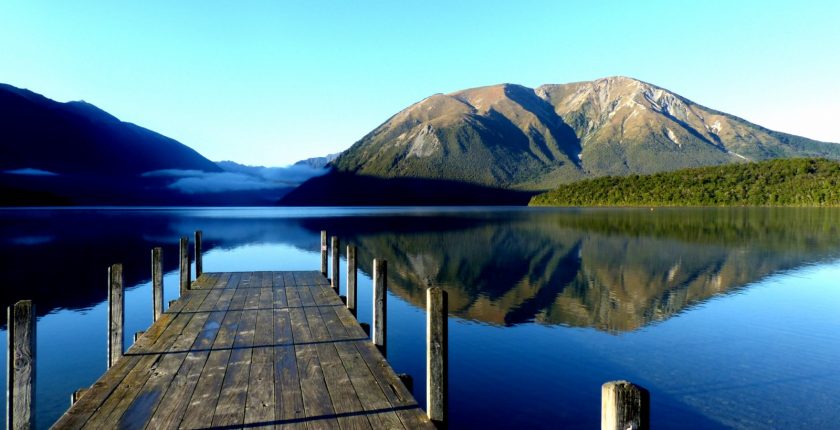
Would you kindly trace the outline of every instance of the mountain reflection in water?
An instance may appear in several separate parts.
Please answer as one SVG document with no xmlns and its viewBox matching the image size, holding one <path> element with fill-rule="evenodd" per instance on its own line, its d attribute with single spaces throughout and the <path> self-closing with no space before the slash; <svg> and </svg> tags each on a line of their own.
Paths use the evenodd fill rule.
<svg viewBox="0 0 840 430">
<path fill-rule="evenodd" d="M 280 243 L 317 253 L 317 231 L 324 229 L 359 248 L 360 271 L 370 274 L 373 257 L 389 259 L 391 291 L 422 308 L 427 284 L 441 285 L 449 292 L 451 313 L 462 318 L 506 326 L 531 321 L 546 324 L 593 327 L 608 331 L 628 331 L 667 318 L 716 294 L 732 292 L 773 273 L 840 256 L 840 237 L 836 234 L 840 211 L 828 209 L 676 209 L 570 210 L 516 209 L 502 210 L 396 209 L 342 210 L 269 209 L 244 212 L 233 209 L 188 209 L 12 211 L 0 212 L 0 255 L 8 285 L 20 287 L 2 289 L 3 307 L 23 298 L 35 299 L 40 315 L 59 308 L 86 308 L 104 300 L 103 268 L 116 261 L 125 262 L 127 286 L 148 282 L 148 254 L 151 247 L 169 243 L 164 262 L 166 271 L 177 270 L 176 239 L 197 229 L 205 230 L 205 250 L 259 243 Z"/>
<path fill-rule="evenodd" d="M 468 226 L 439 220 L 412 219 L 390 232 L 351 234 L 350 225 L 335 226 L 349 236 L 345 239 L 359 244 L 362 269 L 369 273 L 373 256 L 388 259 L 392 268 L 390 289 L 420 307 L 425 302 L 424 287 L 429 283 L 442 286 L 449 292 L 450 312 L 461 317 L 493 324 L 510 325 L 531 321 L 547 324 L 592 327 L 608 331 L 628 331 L 664 319 L 717 294 L 732 292 L 773 273 L 840 256 L 840 238 L 837 234 L 838 211 L 802 209 L 761 209 L 645 210 L 630 209 L 516 213 L 503 217 L 474 215 L 474 222 Z"/>
</svg>

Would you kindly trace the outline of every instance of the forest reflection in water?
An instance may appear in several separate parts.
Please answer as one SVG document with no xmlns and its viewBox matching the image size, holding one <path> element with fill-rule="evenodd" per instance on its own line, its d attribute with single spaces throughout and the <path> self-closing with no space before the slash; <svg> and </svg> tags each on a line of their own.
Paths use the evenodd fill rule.
<svg viewBox="0 0 840 430">
<path fill-rule="evenodd" d="M 478 222 L 458 227 L 459 221 L 409 219 L 401 229 L 355 235 L 348 231 L 346 240 L 358 243 L 363 270 L 370 272 L 370 262 L 374 257 L 387 259 L 393 269 L 391 289 L 418 306 L 423 306 L 425 285 L 441 285 L 449 292 L 451 314 L 493 324 L 510 325 L 531 321 L 546 324 L 593 327 L 608 331 L 628 331 L 666 318 L 715 295 L 734 292 L 773 273 L 840 257 L 840 237 L 837 233 L 840 212 L 833 210 L 789 209 L 647 209 L 522 212 L 502 219 L 474 214 Z"/>
<path fill-rule="evenodd" d="M 199 228 L 205 231 L 205 251 L 230 249 L 251 244 L 283 244 L 303 251 L 319 252 L 318 233 L 323 228 L 358 247 L 360 270 L 370 275 L 372 258 L 389 259 L 391 291 L 422 308 L 426 285 L 440 285 L 449 292 L 452 315 L 506 327 L 525 322 L 593 327 L 608 331 L 627 331 L 667 318 L 714 295 L 732 292 L 773 273 L 840 257 L 839 211 L 831 209 L 527 209 L 449 208 L 269 209 L 150 209 L 108 210 L 3 211 L 0 215 L 0 257 L 9 285 L 28 285 L 27 289 L 3 289 L 0 298 L 3 307 L 23 298 L 37 301 L 40 315 L 60 308 L 83 309 L 105 300 L 101 270 L 114 262 L 124 262 L 128 286 L 149 282 L 148 253 L 152 246 L 170 245 L 164 255 L 165 271 L 177 270 L 177 238 Z M 70 272 L 74 274 L 74 288 L 56 290 Z"/>
</svg>

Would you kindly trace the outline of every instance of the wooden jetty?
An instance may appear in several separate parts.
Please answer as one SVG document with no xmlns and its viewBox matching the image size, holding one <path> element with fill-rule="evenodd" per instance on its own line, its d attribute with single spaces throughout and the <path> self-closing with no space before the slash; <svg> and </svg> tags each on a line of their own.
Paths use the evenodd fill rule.
<svg viewBox="0 0 840 430">
<path fill-rule="evenodd" d="M 126 352 L 123 347 L 124 303 L 122 264 L 108 267 L 108 370 L 92 386 L 72 393 L 70 409 L 53 425 L 53 429 L 153 429 L 264 428 L 289 429 L 423 429 L 446 428 L 448 411 L 448 309 L 446 292 L 438 287 L 427 288 L 427 321 L 426 412 L 421 409 L 411 393 L 412 377 L 395 373 L 386 360 L 387 263 L 382 259 L 373 260 L 373 329 L 357 321 L 356 246 L 347 245 L 347 297 L 339 296 L 339 240 L 333 237 L 332 279 L 327 279 L 327 234 L 321 233 L 321 271 L 203 272 L 200 230 L 195 234 L 196 280 L 190 282 L 188 238 L 180 238 L 180 298 L 163 311 L 162 248 L 152 249 L 153 323 L 146 331 L 135 334 L 135 342 Z M 7 403 L 7 429 L 31 429 L 34 415 L 35 345 L 36 327 L 32 302 L 22 301 L 9 308 Z M 603 385 L 602 429 L 649 429 L 649 397 L 646 390 L 624 380 Z"/>
<path fill-rule="evenodd" d="M 190 290 L 172 305 L 60 419 L 53 428 L 212 428 L 273 427 L 285 429 L 345 428 L 434 428 L 429 419 L 320 272 L 292 272 L 203 273 L 192 285 Z"/>
</svg>

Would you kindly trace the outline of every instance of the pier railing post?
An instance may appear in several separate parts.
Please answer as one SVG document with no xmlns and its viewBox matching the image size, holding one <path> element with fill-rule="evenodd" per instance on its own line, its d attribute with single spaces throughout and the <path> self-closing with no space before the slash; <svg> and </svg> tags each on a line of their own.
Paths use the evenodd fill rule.
<svg viewBox="0 0 840 430">
<path fill-rule="evenodd" d="M 378 348 L 383 355 L 386 355 L 386 343 L 387 303 L 387 261 L 382 259 L 373 259 L 373 314 L 372 341 Z"/>
<path fill-rule="evenodd" d="M 195 260 L 195 276 L 197 280 L 203 273 L 202 248 L 202 230 L 196 230 L 194 234 L 195 238 L 194 248 Z"/>
<path fill-rule="evenodd" d="M 109 267 L 108 297 L 108 369 L 112 366 L 123 356 L 124 344 L 124 338 L 123 334 L 124 324 L 124 299 L 123 276 L 123 269 L 122 264 L 114 264 Z"/>
<path fill-rule="evenodd" d="M 152 275 L 152 289 L 153 311 L 153 321 L 157 321 L 163 312 L 163 278 L 162 255 L 163 251 L 161 247 L 156 247 L 152 249 L 152 257 L 151 255 L 152 265 L 151 269 Z"/>
<path fill-rule="evenodd" d="M 180 295 L 183 296 L 190 288 L 190 264 L 188 244 L 188 237 L 185 236 L 180 238 Z"/>
<path fill-rule="evenodd" d="M 328 260 L 327 253 L 328 248 L 327 239 L 327 233 L 324 229 L 321 232 L 321 273 L 326 279 L 327 275 L 328 266 L 327 261 Z"/>
<path fill-rule="evenodd" d="M 336 235 L 331 238 L 332 266 L 332 273 L 331 284 L 337 295 L 339 293 L 340 285 L 340 273 L 339 275 L 340 267 L 340 248 L 339 239 Z"/>
<path fill-rule="evenodd" d="M 87 388 L 81 388 L 71 393 L 71 397 L 70 404 L 71 406 L 77 402 L 88 390 Z"/>
<path fill-rule="evenodd" d="M 357 274 L 356 251 L 356 246 L 352 245 L 347 245 L 347 278 L 346 305 L 349 311 L 355 316 L 357 315 Z"/>
<path fill-rule="evenodd" d="M 626 381 L 611 381 L 602 385 L 601 430 L 623 430 L 627 429 L 640 430 L 650 430 L 650 404 L 649 393 L 646 389 Z"/>
<path fill-rule="evenodd" d="M 440 428 L 445 428 L 447 423 L 448 403 L 447 395 L 448 391 L 448 302 L 447 293 L 439 287 L 432 287 L 427 289 L 427 366 L 426 370 L 427 416 Z"/>
<path fill-rule="evenodd" d="M 7 314 L 8 331 L 7 336 L 7 386 L 6 411 L 7 429 L 27 429 L 34 428 L 35 388 L 35 372 L 36 322 L 34 304 L 29 300 L 22 300 L 8 307 Z"/>
</svg>

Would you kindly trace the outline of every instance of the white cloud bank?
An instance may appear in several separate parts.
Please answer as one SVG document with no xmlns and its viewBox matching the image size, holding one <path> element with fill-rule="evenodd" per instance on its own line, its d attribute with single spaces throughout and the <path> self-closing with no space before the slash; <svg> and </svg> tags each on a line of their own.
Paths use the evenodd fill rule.
<svg viewBox="0 0 840 430">
<path fill-rule="evenodd" d="M 329 170 L 297 165 L 279 168 L 221 165 L 227 171 L 221 172 L 207 172 L 196 170 L 169 169 L 146 172 L 141 176 L 148 177 L 154 177 L 173 178 L 175 180 L 167 187 L 187 194 L 199 194 L 278 189 L 294 187 L 311 178 L 325 174 Z"/>
</svg>

